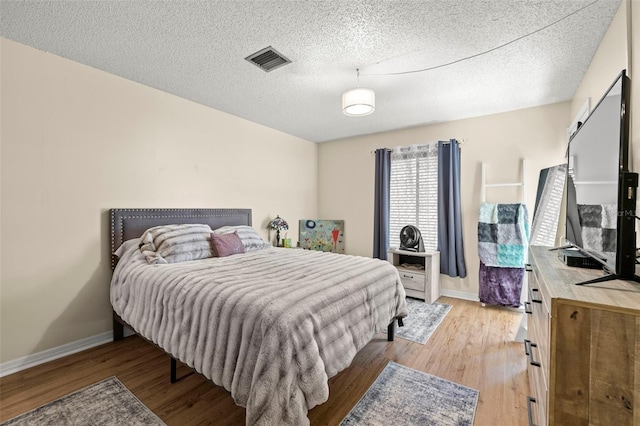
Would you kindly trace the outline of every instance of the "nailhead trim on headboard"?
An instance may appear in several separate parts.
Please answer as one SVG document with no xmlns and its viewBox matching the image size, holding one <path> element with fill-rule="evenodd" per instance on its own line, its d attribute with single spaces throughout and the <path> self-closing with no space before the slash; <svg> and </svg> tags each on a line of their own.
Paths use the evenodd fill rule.
<svg viewBox="0 0 640 426">
<path fill-rule="evenodd" d="M 172 223 L 169 219 L 179 219 L 177 223 L 204 223 L 218 227 L 226 225 L 252 225 L 252 218 L 251 209 L 198 209 L 178 208 L 174 209 L 168 208 L 134 208 L 128 209 L 110 209 L 110 222 L 111 234 L 110 238 L 111 260 L 111 268 L 114 269 L 118 259 L 113 254 L 119 245 L 125 241 L 125 234 L 128 229 L 133 228 L 139 223 L 144 223 L 144 226 L 138 229 L 134 236 L 129 235 L 129 238 L 139 237 L 147 229 L 154 226 Z"/>
</svg>

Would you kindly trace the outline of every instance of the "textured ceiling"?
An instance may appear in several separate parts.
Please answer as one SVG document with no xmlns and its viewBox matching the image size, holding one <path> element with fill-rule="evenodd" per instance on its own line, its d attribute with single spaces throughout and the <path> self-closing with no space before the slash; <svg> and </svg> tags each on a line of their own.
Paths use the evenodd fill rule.
<svg viewBox="0 0 640 426">
<path fill-rule="evenodd" d="M 495 113 L 567 100 L 571 99 L 619 5 L 621 0 L 510 0 L 346 1 L 5 1 L 0 1 L 0 32 L 2 36 L 315 142 Z M 367 117 L 347 117 L 341 113 L 341 92 L 357 86 L 356 68 L 360 68 L 360 85 L 376 91 L 376 111 Z M 243 58 L 267 46 L 272 46 L 293 63 L 266 73 Z M 434 67 L 491 50 L 533 32 L 537 33 L 485 54 L 426 72 L 396 75 L 380 75 Z M 572 13 L 569 17 L 540 31 L 536 31 Z"/>
</svg>

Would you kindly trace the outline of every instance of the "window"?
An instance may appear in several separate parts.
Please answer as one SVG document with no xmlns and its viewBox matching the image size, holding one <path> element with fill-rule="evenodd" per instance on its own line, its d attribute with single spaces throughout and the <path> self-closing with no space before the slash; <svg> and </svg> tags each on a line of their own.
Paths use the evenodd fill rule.
<svg viewBox="0 0 640 426">
<path fill-rule="evenodd" d="M 390 247 L 400 247 L 399 235 L 402 228 L 407 225 L 415 225 L 420 231 L 422 236 L 425 249 L 437 249 L 437 210 L 438 188 L 438 148 L 437 143 L 425 145 L 413 145 L 409 147 L 395 148 L 391 155 L 390 192 L 389 241 Z"/>
</svg>

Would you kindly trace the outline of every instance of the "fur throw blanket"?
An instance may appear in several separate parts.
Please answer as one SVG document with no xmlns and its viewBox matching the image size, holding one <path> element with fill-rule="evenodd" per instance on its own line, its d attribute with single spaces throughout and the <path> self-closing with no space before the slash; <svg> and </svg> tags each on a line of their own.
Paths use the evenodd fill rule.
<svg viewBox="0 0 640 426">
<path fill-rule="evenodd" d="M 237 404 L 246 407 L 248 425 L 307 425 L 307 410 L 328 400 L 328 379 L 350 365 L 356 353 L 379 331 L 384 330 L 393 318 L 407 316 L 405 293 L 396 269 L 390 263 L 376 259 L 304 250 L 270 248 L 226 257 L 167 264 L 149 264 L 136 245 L 132 245 L 122 256 L 114 272 L 111 284 L 111 302 L 115 312 L 139 333 L 178 359 L 229 391 Z"/>
</svg>

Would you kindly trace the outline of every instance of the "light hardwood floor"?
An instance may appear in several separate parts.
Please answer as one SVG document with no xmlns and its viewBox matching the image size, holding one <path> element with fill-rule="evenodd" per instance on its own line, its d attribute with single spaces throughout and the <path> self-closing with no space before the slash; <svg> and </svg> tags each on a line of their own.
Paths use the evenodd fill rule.
<svg viewBox="0 0 640 426">
<path fill-rule="evenodd" d="M 358 401 L 389 360 L 480 390 L 475 420 L 477 426 L 507 425 L 511 426 L 528 425 L 526 399 L 528 392 L 528 382 L 523 345 L 513 341 L 522 314 L 506 309 L 491 307 L 482 307 L 479 303 L 442 297 L 437 302 L 451 304 L 452 308 L 425 346 L 398 338 L 388 343 L 384 334 L 378 335 L 358 353 L 351 366 L 330 380 L 330 396 L 327 402 L 310 410 L 309 417 L 312 425 L 336 425 Z M 117 376 L 136 396 L 169 425 L 243 425 L 245 421 L 244 409 L 235 405 L 229 393 L 181 365 L 177 371 L 183 378 L 174 384 L 169 384 L 169 358 L 160 350 L 135 335 L 122 341 L 107 344 L 4 377 L 0 381 L 0 422 L 52 400 L 113 375 Z"/>
</svg>

